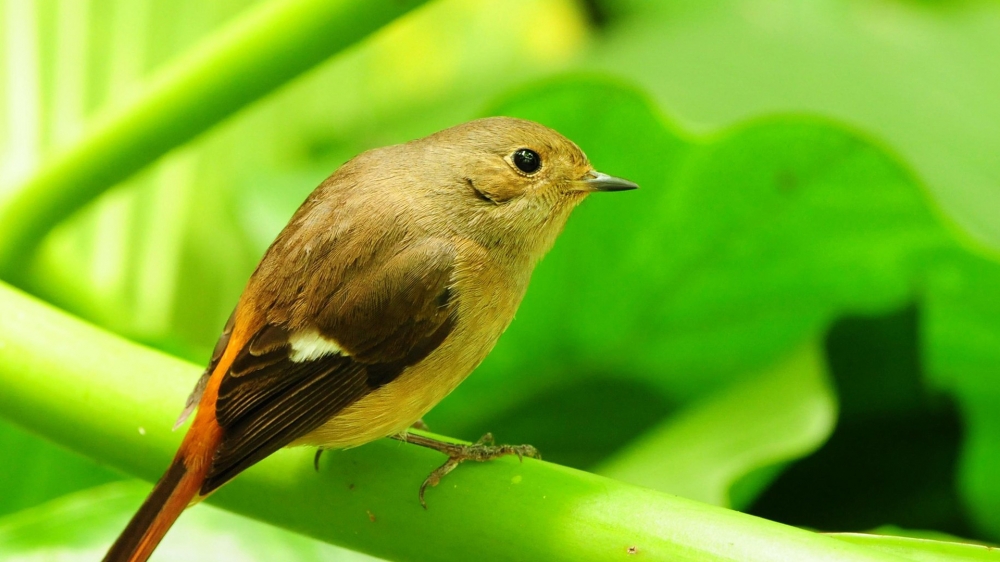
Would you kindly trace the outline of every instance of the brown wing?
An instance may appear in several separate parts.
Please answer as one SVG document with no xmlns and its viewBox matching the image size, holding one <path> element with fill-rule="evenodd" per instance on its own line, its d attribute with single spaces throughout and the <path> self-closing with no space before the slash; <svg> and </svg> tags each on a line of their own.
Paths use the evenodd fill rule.
<svg viewBox="0 0 1000 562">
<path fill-rule="evenodd" d="M 405 368 L 423 359 L 443 342 L 455 324 L 451 286 L 455 257 L 454 249 L 446 242 L 432 239 L 396 252 L 360 271 L 352 271 L 331 288 L 324 306 L 316 307 L 311 324 L 268 323 L 255 333 L 240 351 L 221 381 L 216 406 L 216 419 L 225 432 L 201 491 L 205 495 L 253 464 L 322 425 L 335 414 L 374 389 L 395 379 Z M 323 337 L 336 341 L 343 351 L 304 361 L 294 361 L 291 341 L 300 330 L 318 330 Z"/>
</svg>

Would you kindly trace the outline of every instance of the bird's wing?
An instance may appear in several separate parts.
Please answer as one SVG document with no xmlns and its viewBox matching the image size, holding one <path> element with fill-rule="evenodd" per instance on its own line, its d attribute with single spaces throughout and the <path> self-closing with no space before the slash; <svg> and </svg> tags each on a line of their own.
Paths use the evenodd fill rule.
<svg viewBox="0 0 1000 562">
<path fill-rule="evenodd" d="M 415 364 L 436 349 L 451 332 L 455 322 L 451 284 L 455 263 L 455 250 L 446 240 L 428 239 L 420 243 L 386 249 L 385 255 L 358 270 L 348 270 L 337 283 L 330 284 L 328 295 L 307 314 L 313 322 L 308 326 L 267 322 L 246 341 L 221 379 L 215 406 L 216 419 L 224 434 L 200 493 L 207 494 L 246 468 L 315 429 L 344 408 L 380 386 L 393 380 L 408 366 Z"/>
</svg>

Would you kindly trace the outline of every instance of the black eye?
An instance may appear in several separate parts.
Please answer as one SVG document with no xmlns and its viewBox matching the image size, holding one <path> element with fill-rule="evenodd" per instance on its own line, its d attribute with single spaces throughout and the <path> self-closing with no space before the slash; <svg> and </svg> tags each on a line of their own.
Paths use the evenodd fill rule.
<svg viewBox="0 0 1000 562">
<path fill-rule="evenodd" d="M 523 148 L 514 152 L 513 157 L 513 162 L 522 172 L 530 174 L 533 173 L 539 169 L 541 165 L 541 161 L 540 157 L 534 150 Z"/>
</svg>

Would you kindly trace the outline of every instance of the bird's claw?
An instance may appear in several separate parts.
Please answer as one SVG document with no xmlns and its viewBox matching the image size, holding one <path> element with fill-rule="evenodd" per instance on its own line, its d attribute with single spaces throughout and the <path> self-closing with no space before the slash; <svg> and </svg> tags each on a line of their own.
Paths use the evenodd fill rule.
<svg viewBox="0 0 1000 562">
<path fill-rule="evenodd" d="M 451 445 L 445 449 L 438 449 L 449 455 L 448 460 L 429 475 L 421 485 L 419 491 L 419 500 L 425 511 L 427 507 L 424 496 L 427 488 L 437 486 L 443 477 L 452 471 L 462 462 L 468 460 L 479 462 L 486 462 L 506 455 L 516 455 L 521 463 L 525 457 L 540 459 L 541 455 L 536 448 L 530 445 L 494 445 L 494 439 L 491 433 L 486 433 L 473 445 Z"/>
</svg>

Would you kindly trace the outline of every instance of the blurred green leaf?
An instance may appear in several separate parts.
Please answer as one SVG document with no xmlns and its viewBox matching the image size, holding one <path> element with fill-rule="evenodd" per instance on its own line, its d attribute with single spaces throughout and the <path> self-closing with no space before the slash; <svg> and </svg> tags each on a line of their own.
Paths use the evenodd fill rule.
<svg viewBox="0 0 1000 562">
<path fill-rule="evenodd" d="M 1000 4 L 991 0 L 930 1 L 886 0 L 814 0 L 807 3 L 767 0 L 705 0 L 697 2 L 648 0 L 596 0 L 615 16 L 583 62 L 585 68 L 610 72 L 640 84 L 687 127 L 703 131 L 718 129 L 759 117 L 792 112 L 807 112 L 858 126 L 883 139 L 913 167 L 933 195 L 935 211 L 981 243 L 1000 250 L 1000 223 L 994 216 L 1000 200 L 1000 107 L 992 93 L 1000 89 L 1000 70 L 995 54 L 1000 51 Z"/>
<path fill-rule="evenodd" d="M 509 401 L 514 405 L 488 417 L 462 418 L 445 418 L 432 411 L 427 417 L 435 428 L 442 427 L 463 436 L 478 436 L 492 432 L 498 441 L 510 443 L 530 443 L 542 451 L 547 461 L 590 471 L 629 441 L 642 435 L 676 410 L 677 406 L 669 401 L 658 388 L 641 380 L 627 379 L 598 372 L 579 372 L 576 377 L 559 380 L 533 393 L 530 389 L 517 388 L 509 390 L 516 395 Z"/>
<path fill-rule="evenodd" d="M 731 387 L 693 403 L 620 451 L 597 468 L 597 472 L 609 477 L 717 505 L 743 507 L 770 482 L 766 478 L 743 483 L 737 496 L 732 495 L 734 485 L 749 474 L 774 476 L 775 471 L 769 469 L 805 455 L 818 447 L 831 433 L 836 420 L 836 398 L 824 371 L 822 352 L 817 344 L 809 344 L 763 372 L 752 374 Z"/>
<path fill-rule="evenodd" d="M 971 256 L 963 256 L 942 266 L 931 280 L 928 301 L 925 355 L 933 383 L 955 395 L 959 402 L 966 426 L 966 437 L 963 451 L 959 486 L 964 499 L 976 522 L 990 537 L 1000 537 L 1000 513 L 996 508 L 1000 503 L 1000 420 L 996 408 L 1000 401 L 1000 262 Z"/>
<path fill-rule="evenodd" d="M 776 479 L 749 509 L 752 514 L 806 528 L 860 532 L 887 523 L 913 528 L 930 528 L 965 536 L 975 533 L 956 485 L 963 423 L 952 399 L 937 389 L 928 387 L 921 359 L 921 323 L 926 317 L 913 305 L 886 314 L 846 316 L 837 320 L 828 330 L 824 344 L 831 380 L 839 398 L 839 418 L 833 435 L 819 450 L 793 464 Z"/>
<path fill-rule="evenodd" d="M 873 144 L 830 123 L 797 118 L 777 118 L 744 125 L 721 135 L 679 169 L 675 188 L 662 213 L 664 257 L 657 267 L 664 293 L 656 318 L 649 318 L 645 341 L 658 349 L 654 358 L 672 372 L 682 372 L 690 393 L 721 374 L 770 360 L 811 334 L 820 333 L 835 316 L 853 310 L 878 311 L 898 306 L 910 296 L 921 264 L 950 243 L 927 206 L 920 187 L 900 165 Z"/>
</svg>

